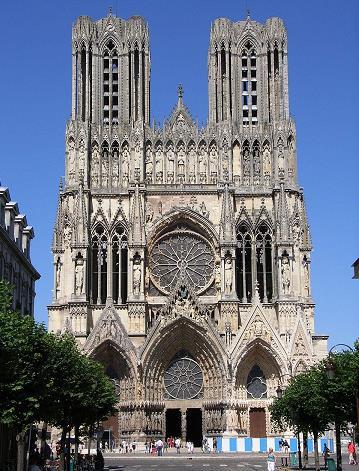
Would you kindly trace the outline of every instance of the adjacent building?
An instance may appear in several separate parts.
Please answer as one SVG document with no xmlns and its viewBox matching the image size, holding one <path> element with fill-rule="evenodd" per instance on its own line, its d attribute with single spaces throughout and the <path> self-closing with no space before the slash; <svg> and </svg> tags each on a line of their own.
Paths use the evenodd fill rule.
<svg viewBox="0 0 359 471">
<path fill-rule="evenodd" d="M 291 377 L 327 355 L 327 337 L 315 334 L 310 274 L 312 246 L 303 191 L 297 179 L 296 128 L 289 111 L 287 33 L 281 18 L 269 18 L 263 25 L 249 18 L 236 22 L 221 17 L 212 23 L 208 56 L 209 116 L 206 126 L 198 127 L 185 104 L 182 85 L 178 87 L 178 97 L 172 113 L 162 127 L 150 123 L 150 50 L 148 25 L 142 17 L 120 18 L 110 15 L 97 21 L 81 16 L 72 27 L 72 113 L 66 129 L 66 176 L 60 187 L 53 243 L 54 283 L 53 300 L 49 308 L 49 330 L 73 332 L 84 350 L 104 364 L 118 391 L 119 415 L 111 420 L 115 437 L 181 436 L 199 445 L 203 436 L 273 437 L 268 408 L 279 384 L 285 385 Z"/>
<path fill-rule="evenodd" d="M 31 263 L 30 252 L 30 243 L 34 236 L 34 232 L 33 227 L 28 225 L 27 220 L 25 215 L 19 212 L 18 203 L 11 200 L 8 188 L 0 186 L 0 279 L 5 280 L 12 284 L 14 288 L 13 295 L 13 308 L 23 314 L 34 315 L 35 282 L 40 278 L 39 274 Z"/>
</svg>

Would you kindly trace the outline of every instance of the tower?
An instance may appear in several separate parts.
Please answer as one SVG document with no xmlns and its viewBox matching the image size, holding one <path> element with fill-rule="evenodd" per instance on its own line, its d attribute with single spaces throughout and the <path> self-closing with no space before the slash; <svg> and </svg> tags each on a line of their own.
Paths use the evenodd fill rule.
<svg viewBox="0 0 359 471">
<path fill-rule="evenodd" d="M 176 106 L 162 127 L 149 126 L 150 57 L 148 27 L 140 16 L 124 20 L 110 14 L 97 22 L 82 16 L 73 26 L 72 115 L 66 129 L 66 177 L 61 183 L 53 243 L 54 265 L 54 294 L 49 310 L 49 330 L 73 332 L 84 351 L 101 361 L 115 383 L 119 397 L 119 416 L 112 419 L 113 430 L 119 436 L 181 435 L 185 439 L 200 443 L 203 436 L 263 437 L 273 436 L 268 409 L 277 386 L 325 355 L 327 337 L 314 334 L 314 306 L 310 286 L 311 240 L 302 190 L 297 183 L 295 124 L 289 114 L 287 48 L 287 34 L 281 19 L 271 17 L 263 25 L 249 18 L 236 22 L 220 18 L 212 24 L 208 59 L 209 117 L 206 127 L 197 126 L 185 104 L 183 86 L 179 86 Z"/>
</svg>

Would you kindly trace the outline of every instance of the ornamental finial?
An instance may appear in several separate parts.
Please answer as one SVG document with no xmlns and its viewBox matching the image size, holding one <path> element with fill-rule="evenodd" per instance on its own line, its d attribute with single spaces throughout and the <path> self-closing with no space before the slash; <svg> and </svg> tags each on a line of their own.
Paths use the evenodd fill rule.
<svg viewBox="0 0 359 471">
<path fill-rule="evenodd" d="M 180 99 L 184 98 L 183 97 L 183 88 L 182 84 L 179 84 L 177 90 L 179 100 Z"/>
<path fill-rule="evenodd" d="M 110 5 L 109 10 L 108 16 L 112 16 L 113 11 L 112 10 L 112 5 L 111 7 Z"/>
</svg>

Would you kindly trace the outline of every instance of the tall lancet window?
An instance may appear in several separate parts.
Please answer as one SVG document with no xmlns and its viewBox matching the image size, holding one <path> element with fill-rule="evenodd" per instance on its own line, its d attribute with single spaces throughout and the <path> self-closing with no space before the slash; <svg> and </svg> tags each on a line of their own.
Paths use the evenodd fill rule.
<svg viewBox="0 0 359 471">
<path fill-rule="evenodd" d="M 91 284 L 92 290 L 91 295 L 93 304 L 105 304 L 107 296 L 107 271 L 108 239 L 103 226 L 99 223 L 96 227 L 92 237 L 92 258 L 91 262 L 92 271 Z"/>
<path fill-rule="evenodd" d="M 273 291 L 272 268 L 272 238 L 270 230 L 266 224 L 261 224 L 258 229 L 256 235 L 256 257 L 257 279 L 259 291 L 259 295 L 262 302 L 271 302 Z"/>
<path fill-rule="evenodd" d="M 128 258 L 128 251 L 127 238 L 124 229 L 120 224 L 116 228 L 112 237 L 112 297 L 115 304 L 125 304 L 127 300 Z"/>
<path fill-rule="evenodd" d="M 250 125 L 248 124 L 256 125 L 258 121 L 257 96 L 257 56 L 254 47 L 250 41 L 247 41 L 242 52 L 241 73 L 241 81 L 242 85 L 241 89 L 242 101 L 242 121 L 244 125 Z"/>
<path fill-rule="evenodd" d="M 112 40 L 109 40 L 106 45 L 103 55 L 103 120 L 104 124 L 110 124 L 116 125 L 119 121 L 119 60 L 117 50 Z"/>
<path fill-rule="evenodd" d="M 247 225 L 242 223 L 237 230 L 236 268 L 236 291 L 240 302 L 244 303 L 251 302 L 252 296 L 252 235 Z"/>
</svg>

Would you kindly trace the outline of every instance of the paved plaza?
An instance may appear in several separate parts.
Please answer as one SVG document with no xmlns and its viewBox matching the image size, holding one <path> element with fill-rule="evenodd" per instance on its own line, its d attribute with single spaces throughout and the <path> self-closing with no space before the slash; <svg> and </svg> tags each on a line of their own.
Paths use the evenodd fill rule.
<svg viewBox="0 0 359 471">
<path fill-rule="evenodd" d="M 223 470 L 228 471 L 249 470 L 247 471 L 263 470 L 267 470 L 265 454 L 246 454 L 242 453 L 234 454 L 204 455 L 200 452 L 191 456 L 184 452 L 179 456 L 170 453 L 161 457 L 137 454 L 135 455 L 107 455 L 105 459 L 105 467 L 110 471 L 137 471 L 160 470 L 181 471 L 185 470 L 196 471 L 218 471 Z M 356 467 L 348 465 L 348 458 L 345 454 L 343 457 L 343 471 L 347 471 Z M 280 468 L 280 461 L 281 455 L 277 455 L 277 470 L 289 468 Z M 311 455 L 309 469 L 313 469 L 313 458 Z M 320 456 L 322 469 L 324 469 L 322 458 Z"/>
</svg>

